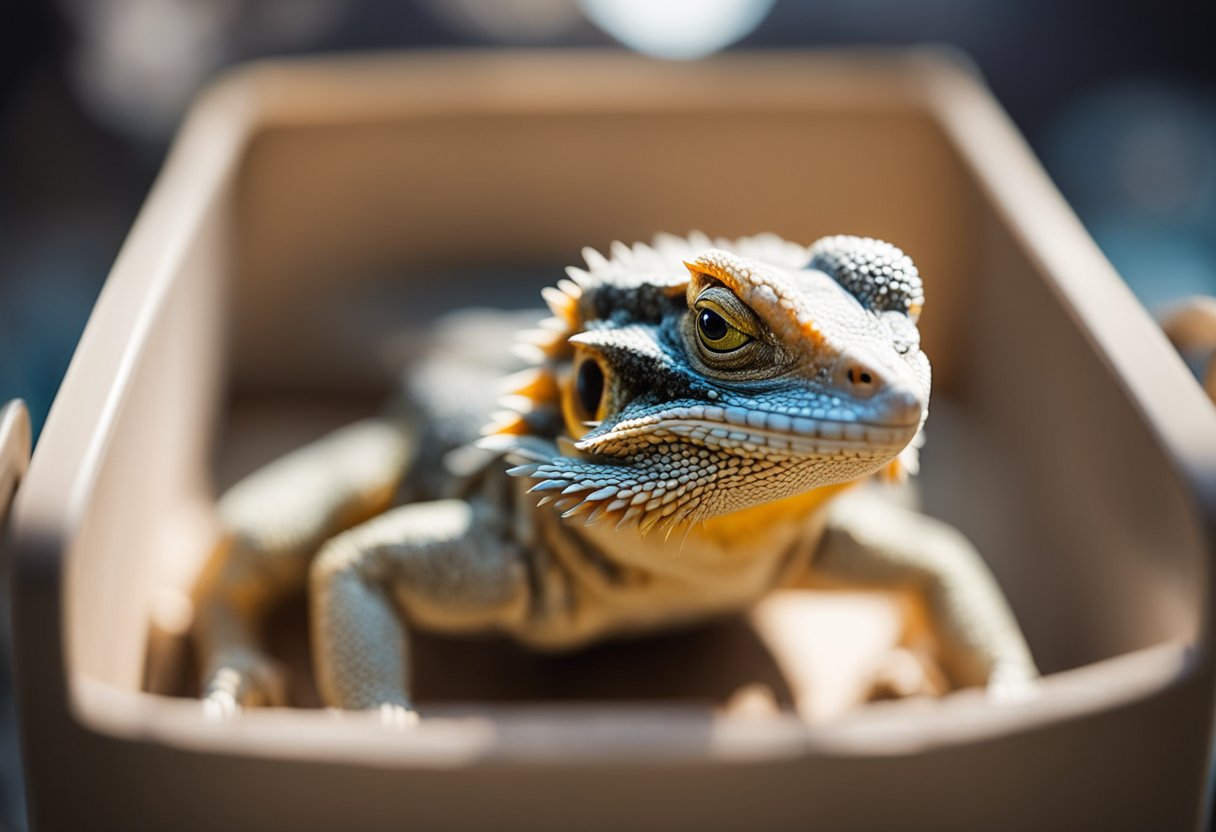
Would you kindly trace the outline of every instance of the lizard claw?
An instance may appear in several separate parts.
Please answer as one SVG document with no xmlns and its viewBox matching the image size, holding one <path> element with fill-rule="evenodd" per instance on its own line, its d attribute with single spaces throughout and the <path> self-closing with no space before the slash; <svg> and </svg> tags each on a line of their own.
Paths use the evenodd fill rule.
<svg viewBox="0 0 1216 832">
<path fill-rule="evenodd" d="M 865 701 L 878 701 L 923 696 L 935 697 L 943 695 L 949 687 L 941 672 L 932 659 L 920 651 L 904 647 L 900 647 L 891 651 L 874 671 Z"/>
<path fill-rule="evenodd" d="M 384 727 L 396 730 L 407 730 L 416 726 L 420 719 L 417 711 L 410 706 L 386 703 L 379 706 L 378 711 L 380 722 Z"/>
<path fill-rule="evenodd" d="M 405 731 L 413 728 L 420 722 L 420 717 L 412 705 L 397 703 L 383 703 L 379 705 L 361 709 L 346 709 L 335 707 L 327 708 L 330 716 L 339 721 L 351 721 L 359 724 L 376 723 L 382 727 L 396 731 Z"/>
<path fill-rule="evenodd" d="M 269 659 L 255 654 L 234 653 L 225 657 L 207 677 L 202 696 L 204 714 L 209 720 L 220 721 L 236 717 L 244 707 L 284 705 L 286 701 L 286 679 L 282 668 Z"/>
<path fill-rule="evenodd" d="M 201 701 L 204 719 L 211 722 L 221 722 L 228 721 L 237 717 L 241 711 L 241 707 L 231 692 L 223 690 L 214 690 L 207 693 Z"/>
</svg>

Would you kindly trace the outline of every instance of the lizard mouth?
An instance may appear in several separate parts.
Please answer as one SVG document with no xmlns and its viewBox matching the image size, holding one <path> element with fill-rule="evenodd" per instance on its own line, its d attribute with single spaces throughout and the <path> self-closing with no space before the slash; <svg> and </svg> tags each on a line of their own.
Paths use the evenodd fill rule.
<svg viewBox="0 0 1216 832">
<path fill-rule="evenodd" d="M 792 455 L 864 459 L 889 457 L 903 449 L 915 437 L 920 422 L 885 423 L 797 416 L 743 408 L 693 405 L 672 409 L 619 423 L 609 433 L 587 437 L 576 443 L 580 450 L 602 453 L 623 445 L 638 444 L 666 436 L 682 441 L 746 453 L 760 453 L 766 450 Z"/>
<path fill-rule="evenodd" d="M 573 443 L 577 450 L 594 456 L 569 455 L 522 464 L 507 473 L 536 481 L 529 491 L 541 493 L 540 504 L 553 503 L 564 519 L 585 513 L 588 525 L 608 516 L 620 527 L 636 520 L 642 535 L 655 525 L 668 530 L 718 514 L 706 500 L 711 492 L 747 491 L 744 501 L 761 502 L 809 489 L 805 476 L 790 478 L 789 471 L 807 472 L 803 465 L 829 461 L 837 466 L 820 484 L 827 485 L 871 473 L 899 454 L 915 438 L 920 422 L 888 423 L 795 416 L 762 410 L 688 403 L 622 421 L 601 432 L 596 431 Z"/>
</svg>

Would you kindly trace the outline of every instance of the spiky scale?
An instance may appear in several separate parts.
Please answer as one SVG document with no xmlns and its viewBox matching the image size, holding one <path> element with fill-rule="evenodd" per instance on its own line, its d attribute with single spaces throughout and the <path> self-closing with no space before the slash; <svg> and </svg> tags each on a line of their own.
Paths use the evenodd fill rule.
<svg viewBox="0 0 1216 832">
<path fill-rule="evenodd" d="M 555 286 L 546 286 L 540 291 L 543 299 L 554 315 L 562 315 L 569 305 L 571 300 L 570 296 Z"/>
<path fill-rule="evenodd" d="M 582 500 L 577 496 L 569 496 L 565 497 L 556 497 L 554 504 L 556 508 L 559 512 L 568 511 L 576 506 L 581 504 Z"/>
<path fill-rule="evenodd" d="M 581 253 L 587 265 L 592 272 L 606 268 L 608 265 L 608 260 L 594 248 L 588 246 L 582 249 Z"/>
<path fill-rule="evenodd" d="M 517 358 L 526 363 L 535 364 L 541 363 L 545 358 L 545 352 L 534 344 L 516 340 L 511 346 L 511 352 Z"/>
<path fill-rule="evenodd" d="M 547 350 L 561 341 L 565 340 L 566 334 L 564 330 L 558 331 L 537 328 L 520 331 L 517 335 L 517 343 L 530 344 L 538 347 L 542 350 Z"/>
<path fill-rule="evenodd" d="M 642 515 L 643 510 L 640 506 L 632 505 L 627 509 L 618 522 L 616 528 L 618 531 L 631 523 L 637 518 Z"/>
<path fill-rule="evenodd" d="M 529 427 L 525 419 L 518 413 L 504 411 L 494 416 L 491 422 L 481 429 L 488 436 L 496 434 L 507 435 L 523 435 L 528 433 Z"/>
<path fill-rule="evenodd" d="M 537 404 L 535 400 L 530 397 L 513 393 L 509 393 L 499 397 L 497 404 L 505 413 L 510 414 L 525 415 L 537 410 Z"/>
<path fill-rule="evenodd" d="M 601 519 L 604 515 L 608 513 L 607 506 L 603 503 L 598 503 L 592 512 L 588 516 L 586 520 L 586 525 L 592 525 Z"/>
<path fill-rule="evenodd" d="M 556 285 L 566 296 L 575 301 L 579 300 L 582 296 L 584 291 L 582 284 L 573 280 L 559 279 Z"/>
<path fill-rule="evenodd" d="M 639 533 L 644 537 L 649 533 L 662 518 L 659 514 L 650 511 L 639 523 Z"/>
<path fill-rule="evenodd" d="M 566 488 L 569 483 L 567 480 L 557 479 L 547 479 L 534 485 L 529 489 L 529 493 L 536 492 L 560 490 Z"/>
<path fill-rule="evenodd" d="M 583 501 L 565 511 L 561 515 L 562 519 L 567 519 L 578 515 L 579 514 L 589 511 L 591 507 L 587 502 Z"/>
<path fill-rule="evenodd" d="M 584 287 L 590 285 L 592 281 L 591 277 L 587 270 L 574 266 L 567 266 L 565 272 L 569 278 L 580 290 Z"/>
<path fill-rule="evenodd" d="M 551 371 L 541 368 L 531 368 L 514 374 L 505 379 L 503 386 L 508 393 L 525 397 L 533 401 L 534 407 L 545 407 L 556 401 L 559 392 L 556 380 Z"/>
</svg>

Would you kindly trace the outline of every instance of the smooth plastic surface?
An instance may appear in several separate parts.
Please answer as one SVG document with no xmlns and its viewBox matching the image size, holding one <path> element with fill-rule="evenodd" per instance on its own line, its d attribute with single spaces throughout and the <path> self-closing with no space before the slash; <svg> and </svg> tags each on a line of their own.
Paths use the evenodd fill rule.
<svg viewBox="0 0 1216 832">
<path fill-rule="evenodd" d="M 28 466 L 31 452 L 31 425 L 27 409 L 21 400 L 12 400 L 0 407 L 0 529 L 5 525 L 9 507 L 18 485 Z"/>
<path fill-rule="evenodd" d="M 224 81 L 196 107 L 109 278 L 47 423 L 15 508 L 16 623 L 24 739 L 35 828 L 239 828 L 754 829 L 1195 828 L 1202 818 L 1214 678 L 1209 620 L 1216 480 L 1216 415 L 1160 333 L 1115 276 L 987 93 L 970 74 L 937 55 L 917 53 L 728 56 L 679 66 L 608 54 L 441 55 L 265 64 Z M 583 247 L 695 228 L 730 236 L 768 230 L 802 241 L 837 232 L 889 238 L 914 256 L 926 280 L 925 344 L 935 366 L 934 410 L 920 489 L 927 509 L 964 529 L 991 561 L 1048 676 L 1038 700 L 995 709 L 978 692 L 867 708 L 845 719 L 812 726 L 791 715 L 727 716 L 694 696 L 579 703 L 493 695 L 507 683 L 491 674 L 463 689 L 486 697 L 435 706 L 436 717 L 404 736 L 312 709 L 251 713 L 234 725 L 204 723 L 196 703 L 142 692 L 173 681 L 175 631 L 189 622 L 181 593 L 216 535 L 211 508 L 215 488 L 266 455 L 271 435 L 318 430 L 326 419 L 365 411 L 392 385 L 396 356 L 437 310 L 474 299 L 523 306 Z M 721 656 L 705 653 L 698 664 L 710 692 Z M 261 412 L 272 426 L 258 434 L 249 421 Z"/>
</svg>

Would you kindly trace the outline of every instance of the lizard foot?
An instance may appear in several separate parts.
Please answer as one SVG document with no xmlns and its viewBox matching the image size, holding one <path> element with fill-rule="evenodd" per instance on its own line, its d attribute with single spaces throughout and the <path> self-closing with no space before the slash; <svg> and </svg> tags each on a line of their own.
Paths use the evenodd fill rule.
<svg viewBox="0 0 1216 832">
<path fill-rule="evenodd" d="M 271 660 L 261 655 L 241 653 L 227 656 L 215 663 L 215 669 L 209 674 L 203 687 L 202 700 L 204 716 L 209 720 L 220 721 L 235 718 L 244 707 L 275 706 L 286 704 L 286 678 L 283 669 Z"/>
<path fill-rule="evenodd" d="M 941 696 L 949 690 L 949 685 L 941 671 L 930 657 L 919 651 L 904 647 L 897 647 L 884 658 L 872 676 L 866 701 L 876 701 L 906 698 L 916 696 Z"/>
</svg>

